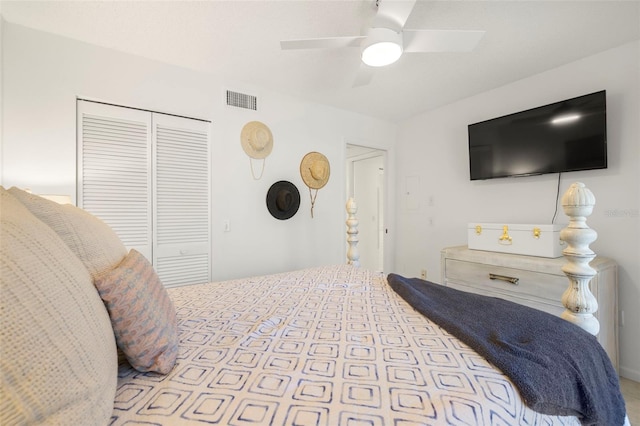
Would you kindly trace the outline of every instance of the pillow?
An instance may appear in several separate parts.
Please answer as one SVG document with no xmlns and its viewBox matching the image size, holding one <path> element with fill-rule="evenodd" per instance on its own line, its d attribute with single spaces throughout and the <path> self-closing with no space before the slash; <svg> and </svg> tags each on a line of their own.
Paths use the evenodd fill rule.
<svg viewBox="0 0 640 426">
<path fill-rule="evenodd" d="M 108 314 L 85 267 L 55 232 L 29 212 L 19 201 L 0 186 L 0 424 L 108 424 L 113 410 L 117 379 L 116 345 Z"/>
<path fill-rule="evenodd" d="M 178 343 L 177 320 L 174 306 L 158 276 L 149 261 L 134 248 L 129 253 L 119 265 L 109 272 L 97 278 L 94 283 L 109 312 L 117 343 L 131 365 L 140 372 L 152 371 L 165 374 L 171 371 L 175 363 L 178 351 Z"/>
<path fill-rule="evenodd" d="M 83 263 L 88 270 L 93 280 L 98 276 L 110 270 L 118 264 L 127 253 L 127 249 L 113 230 L 101 220 L 84 210 L 69 204 L 63 205 L 57 203 L 12 187 L 8 191 L 30 210 L 35 216 L 53 229 Z"/>
</svg>

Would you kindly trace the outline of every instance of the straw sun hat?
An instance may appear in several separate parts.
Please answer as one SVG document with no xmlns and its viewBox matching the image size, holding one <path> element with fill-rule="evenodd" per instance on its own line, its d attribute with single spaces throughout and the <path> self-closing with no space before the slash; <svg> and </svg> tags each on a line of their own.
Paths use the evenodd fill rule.
<svg viewBox="0 0 640 426">
<path fill-rule="evenodd" d="M 305 184 L 311 189 L 319 189 L 325 186 L 329 179 L 330 175 L 330 165 L 328 159 L 323 154 L 316 152 L 310 152 L 303 157 L 300 166 L 300 173 Z"/>
<path fill-rule="evenodd" d="M 245 124 L 241 131 L 241 144 L 244 151 L 249 157 L 252 175 L 255 180 L 257 180 L 261 178 L 264 172 L 265 158 L 271 153 L 273 146 L 273 136 L 268 126 L 261 122 L 257 121 L 252 121 Z M 262 160 L 262 168 L 258 177 L 256 175 L 253 169 L 252 159 Z"/>
<path fill-rule="evenodd" d="M 242 148 L 249 157 L 256 159 L 264 159 L 271 153 L 273 146 L 273 138 L 270 128 L 263 123 L 258 121 L 252 121 L 245 124 L 241 132 L 241 140 Z"/>
<path fill-rule="evenodd" d="M 318 190 L 326 185 L 330 176 L 330 164 L 327 158 L 323 154 L 316 152 L 310 152 L 303 157 L 300 166 L 300 174 L 305 184 L 309 187 L 309 191 L 311 203 L 311 216 L 313 219 L 313 213 Z M 312 194 L 312 189 L 315 190 L 315 194 Z"/>
</svg>

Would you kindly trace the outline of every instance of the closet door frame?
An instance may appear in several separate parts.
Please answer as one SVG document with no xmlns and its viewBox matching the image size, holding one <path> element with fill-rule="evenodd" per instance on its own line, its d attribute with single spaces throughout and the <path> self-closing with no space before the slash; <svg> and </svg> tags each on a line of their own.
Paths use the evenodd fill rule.
<svg viewBox="0 0 640 426">
<path fill-rule="evenodd" d="M 212 235 L 211 216 L 211 121 L 186 117 L 78 98 L 77 105 L 77 193 L 78 205 L 99 217 L 115 230 L 129 249 L 133 248 L 141 252 L 154 265 L 166 287 L 210 281 L 212 271 L 211 248 Z M 185 206 L 191 204 L 194 211 L 182 209 L 182 216 L 198 216 L 190 223 L 198 223 L 199 229 L 191 232 L 191 242 L 188 229 L 184 231 L 185 243 L 179 241 L 180 230 L 173 230 L 175 245 L 168 236 L 169 244 L 159 244 L 158 197 L 158 129 L 168 143 L 163 146 L 176 155 L 176 163 L 163 159 L 168 175 L 162 177 L 164 186 L 169 192 L 179 190 L 181 181 L 186 193 L 195 191 L 189 180 L 188 168 L 193 162 L 194 172 L 199 181 L 195 196 L 185 197 L 178 191 L 178 196 Z M 168 206 L 169 215 L 177 213 L 177 220 L 165 222 L 180 227 L 180 202 L 174 203 L 175 211 L 171 211 L 171 200 L 162 207 Z M 132 205 L 136 207 L 142 204 L 144 209 L 135 210 L 136 216 L 132 219 L 127 209 Z M 128 237 L 129 232 L 137 236 L 144 235 L 140 240 Z M 195 150 L 194 156 L 189 155 L 192 142 Z M 184 156 L 179 146 L 172 146 L 173 141 L 184 148 Z M 171 182 L 172 176 L 176 176 L 177 186 Z M 205 197 L 207 201 L 203 204 L 199 197 Z M 204 167 L 207 173 L 198 173 Z"/>
</svg>

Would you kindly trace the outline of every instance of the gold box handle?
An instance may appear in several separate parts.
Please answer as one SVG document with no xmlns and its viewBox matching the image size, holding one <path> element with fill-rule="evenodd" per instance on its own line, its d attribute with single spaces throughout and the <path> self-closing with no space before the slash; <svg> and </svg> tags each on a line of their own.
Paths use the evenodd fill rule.
<svg viewBox="0 0 640 426">
<path fill-rule="evenodd" d="M 480 225 L 476 225 L 475 230 L 477 236 L 481 235 L 482 231 L 482 226 Z"/>
</svg>

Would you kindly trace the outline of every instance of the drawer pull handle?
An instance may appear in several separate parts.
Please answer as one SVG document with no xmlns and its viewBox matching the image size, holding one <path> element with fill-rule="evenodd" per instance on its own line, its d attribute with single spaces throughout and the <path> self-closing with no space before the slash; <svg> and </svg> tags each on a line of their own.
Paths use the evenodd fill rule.
<svg viewBox="0 0 640 426">
<path fill-rule="evenodd" d="M 501 275 L 489 273 L 489 278 L 492 280 L 499 280 L 508 282 L 512 284 L 517 285 L 520 279 L 516 277 L 512 277 Z"/>
</svg>

